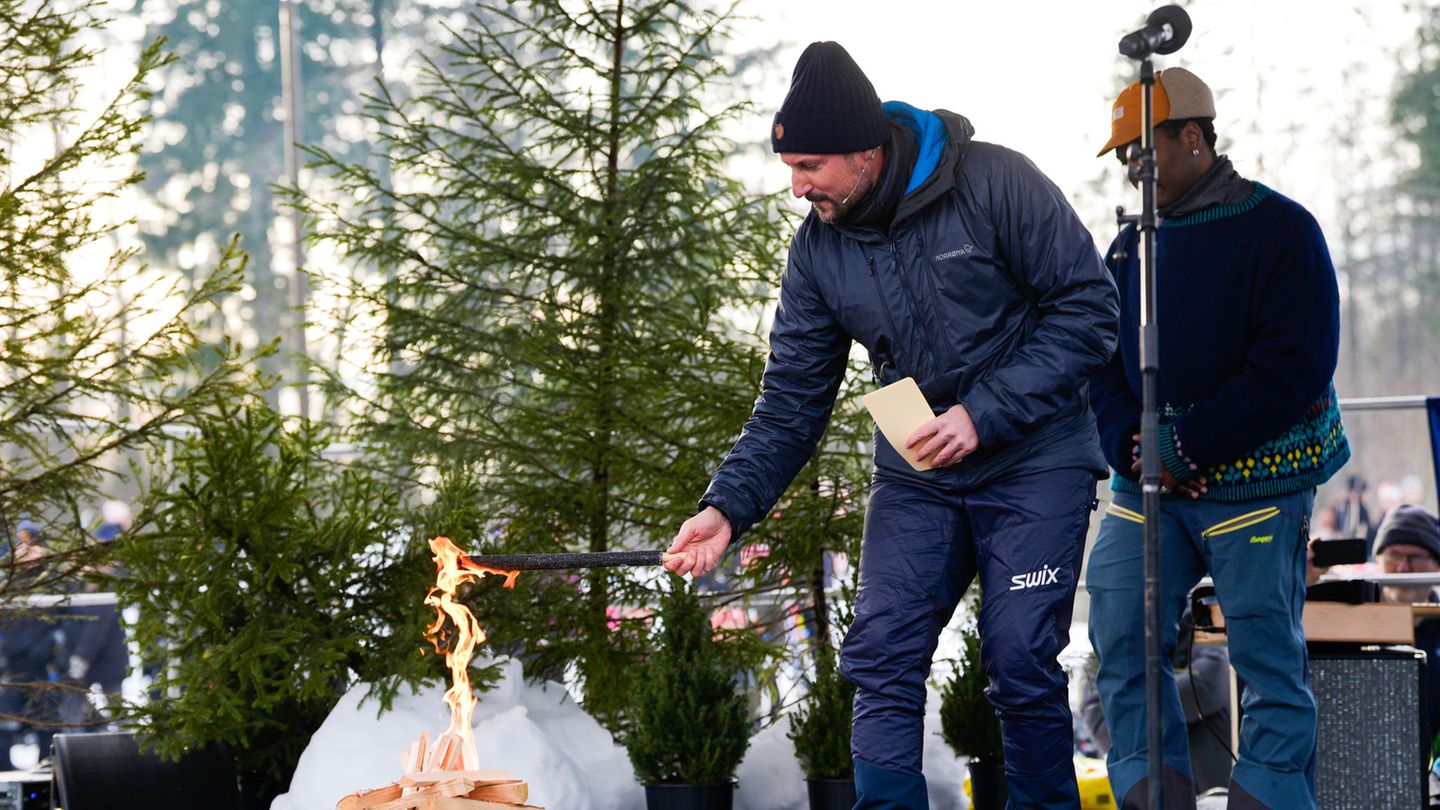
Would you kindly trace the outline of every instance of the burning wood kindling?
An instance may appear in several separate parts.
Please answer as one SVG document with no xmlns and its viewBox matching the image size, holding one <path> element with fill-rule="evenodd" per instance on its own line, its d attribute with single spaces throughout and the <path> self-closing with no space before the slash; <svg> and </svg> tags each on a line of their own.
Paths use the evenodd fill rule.
<svg viewBox="0 0 1440 810">
<path fill-rule="evenodd" d="M 407 774 L 397 783 L 348 795 L 337 804 L 337 810 L 524 810 L 543 810 L 524 803 L 528 798 L 528 785 L 503 770 L 473 770 L 469 771 L 429 771 Z"/>
<path fill-rule="evenodd" d="M 529 785 L 506 771 L 479 769 L 471 721 L 476 699 L 470 687 L 468 668 L 474 649 L 487 638 L 472 613 L 454 597 L 460 585 L 476 581 L 487 573 L 506 576 L 505 588 L 513 588 L 518 572 L 497 570 L 472 563 L 447 537 L 437 537 L 429 542 L 437 564 L 437 580 L 424 601 L 436 609 L 436 620 L 425 632 L 438 653 L 443 651 L 453 679 L 444 699 L 451 709 L 451 727 L 432 742 L 426 732 L 401 755 L 402 777 L 397 783 L 348 795 L 337 804 L 337 810 L 496 810 L 522 808 L 544 810 L 527 804 Z M 445 626 L 448 618 L 454 627 Z"/>
</svg>

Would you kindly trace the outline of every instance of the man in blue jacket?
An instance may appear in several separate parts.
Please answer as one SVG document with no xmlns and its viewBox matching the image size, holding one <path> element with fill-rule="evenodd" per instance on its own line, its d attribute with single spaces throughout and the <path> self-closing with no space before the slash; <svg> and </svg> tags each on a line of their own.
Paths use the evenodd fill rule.
<svg viewBox="0 0 1440 810">
<path fill-rule="evenodd" d="M 1078 808 L 1066 676 L 1055 657 L 1067 643 L 1074 593 L 1096 482 L 1105 470 L 1087 397 L 1087 377 L 1110 357 L 1116 341 L 1117 297 L 1088 234 L 1058 190 L 1025 156 L 971 139 L 972 127 L 963 116 L 879 101 L 868 79 L 839 44 L 824 42 L 810 45 L 796 64 L 790 89 L 771 127 L 772 147 L 791 170 L 792 192 L 814 206 L 791 242 L 760 396 L 741 436 L 713 478 L 697 514 L 682 526 L 672 545 L 671 571 L 700 575 L 711 569 L 729 544 L 767 512 L 817 447 L 842 381 L 852 340 L 867 348 L 880 385 L 913 376 L 937 416 L 908 439 L 933 469 L 917 473 L 883 437 L 877 437 L 855 617 L 842 648 L 841 672 L 858 687 L 852 740 L 859 808 L 924 808 L 929 805 L 921 767 L 925 682 L 939 635 L 977 573 L 983 592 L 979 623 L 989 696 L 1002 721 L 1007 778 L 1014 808 Z"/>
<path fill-rule="evenodd" d="M 1131 226 L 1118 236 L 1107 263 L 1121 294 L 1120 350 L 1091 383 L 1103 450 L 1113 468 L 1112 497 L 1085 575 L 1091 599 L 1090 635 L 1099 660 L 1097 687 L 1112 736 L 1108 777 L 1124 809 L 1148 806 L 1143 609 L 1142 499 L 1138 476 L 1141 454 L 1155 451 L 1163 462 L 1160 525 L 1164 661 L 1174 653 L 1178 620 L 1191 587 L 1208 571 L 1226 616 L 1230 661 L 1245 685 L 1238 760 L 1231 774 L 1229 808 L 1315 808 L 1316 716 L 1302 626 L 1309 515 L 1316 486 L 1330 478 L 1350 457 L 1332 381 L 1339 335 L 1338 288 L 1326 244 L 1315 219 L 1297 203 L 1238 174 L 1226 156 L 1215 154 L 1213 93 L 1197 76 L 1176 66 L 1158 73 L 1155 94 L 1158 230 L 1156 238 L 1160 425 L 1159 446 L 1140 447 L 1139 274 L 1137 234 Z M 1195 807 L 1180 695 L 1167 674 L 1163 704 L 1166 808 Z M 1140 134 L 1140 90 L 1137 83 L 1123 91 L 1112 107 L 1112 137 L 1099 154 L 1116 150 L 1124 164 Z"/>
</svg>

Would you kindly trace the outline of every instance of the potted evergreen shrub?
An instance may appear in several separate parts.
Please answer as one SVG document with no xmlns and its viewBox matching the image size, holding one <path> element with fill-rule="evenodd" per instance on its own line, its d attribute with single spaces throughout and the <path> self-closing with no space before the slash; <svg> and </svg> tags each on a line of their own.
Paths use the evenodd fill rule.
<svg viewBox="0 0 1440 810">
<path fill-rule="evenodd" d="M 850 810 L 856 802 L 850 741 L 855 687 L 840 675 L 835 653 L 830 644 L 823 640 L 817 643 L 816 672 L 806 704 L 794 712 L 788 737 L 793 741 L 797 758 L 806 777 L 811 810 Z"/>
<path fill-rule="evenodd" d="M 624 741 L 638 780 L 645 785 L 648 810 L 732 810 L 735 783 L 734 775 L 748 746 L 750 727 L 746 699 L 737 689 L 736 667 L 724 647 L 715 641 L 707 613 L 685 582 L 678 580 L 661 601 L 655 635 L 656 646 L 635 688 Z"/>
<path fill-rule="evenodd" d="M 940 715 L 943 737 L 956 754 L 967 758 L 971 782 L 973 810 L 1001 810 L 1008 803 L 1008 790 L 1005 779 L 1000 723 L 984 692 L 988 679 L 980 660 L 980 645 L 978 634 L 966 634 L 962 667 L 957 668 L 943 688 Z"/>
</svg>

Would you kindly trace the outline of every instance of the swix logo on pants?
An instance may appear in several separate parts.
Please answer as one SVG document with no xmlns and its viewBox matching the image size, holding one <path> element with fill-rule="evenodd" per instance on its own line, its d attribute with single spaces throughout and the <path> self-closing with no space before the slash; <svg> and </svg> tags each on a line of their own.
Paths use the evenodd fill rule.
<svg viewBox="0 0 1440 810">
<path fill-rule="evenodd" d="M 1059 582 L 1059 576 L 1061 569 L 1046 565 L 1039 570 L 1017 575 L 1011 577 L 1012 586 L 1008 590 L 1018 590 L 1046 585 Z"/>
</svg>

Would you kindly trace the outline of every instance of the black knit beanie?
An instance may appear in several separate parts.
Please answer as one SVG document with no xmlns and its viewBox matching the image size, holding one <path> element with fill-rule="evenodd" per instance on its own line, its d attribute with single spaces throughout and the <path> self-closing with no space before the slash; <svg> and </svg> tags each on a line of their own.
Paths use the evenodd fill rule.
<svg viewBox="0 0 1440 810">
<path fill-rule="evenodd" d="M 1423 508 L 1412 504 L 1401 504 L 1390 511 L 1383 521 L 1378 531 L 1374 547 L 1374 553 L 1377 557 L 1382 550 L 1391 545 L 1400 544 L 1413 545 L 1424 549 L 1440 562 L 1440 520 Z"/>
<path fill-rule="evenodd" d="M 815 42 L 805 49 L 795 67 L 790 88 L 772 124 L 771 135 L 773 152 L 780 153 L 844 154 L 869 149 L 883 144 L 890 135 L 879 98 L 867 77 L 842 46 L 834 42 Z"/>
</svg>

